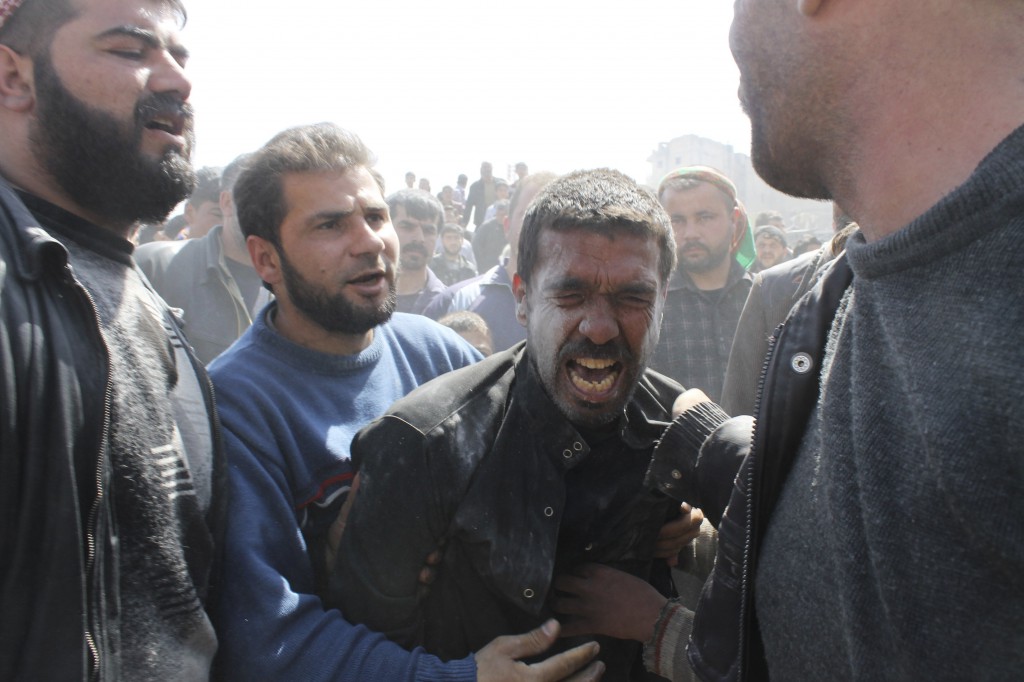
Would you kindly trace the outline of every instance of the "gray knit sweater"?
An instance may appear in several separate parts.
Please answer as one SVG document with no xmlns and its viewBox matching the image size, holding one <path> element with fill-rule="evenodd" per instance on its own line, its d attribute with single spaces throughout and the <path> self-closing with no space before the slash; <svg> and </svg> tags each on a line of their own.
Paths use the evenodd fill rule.
<svg viewBox="0 0 1024 682">
<path fill-rule="evenodd" d="M 966 183 L 900 232 L 870 244 L 855 235 L 846 248 L 855 278 L 834 322 L 822 372 L 820 400 L 764 539 L 754 596 L 772 679 L 855 679 L 860 680 L 1019 679 L 1024 669 L 1024 341 L 1024 281 L 1019 264 L 1024 231 L 1024 127 L 1007 138 L 979 167 Z"/>
</svg>

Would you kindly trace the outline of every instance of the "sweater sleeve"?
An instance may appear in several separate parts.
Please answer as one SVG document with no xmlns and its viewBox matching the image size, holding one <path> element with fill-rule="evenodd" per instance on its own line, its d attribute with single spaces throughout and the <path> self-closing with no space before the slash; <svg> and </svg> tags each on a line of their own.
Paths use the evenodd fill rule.
<svg viewBox="0 0 1024 682">
<path fill-rule="evenodd" d="M 313 568 L 292 506 L 283 464 L 265 427 L 235 406 L 222 404 L 225 443 L 230 467 L 230 496 L 225 548 L 226 581 L 216 611 L 220 639 L 219 670 L 222 679 L 323 680 L 472 681 L 477 677 L 473 657 L 445 663 L 419 649 L 410 652 L 363 626 L 348 623 L 337 610 L 327 608 L 315 594 Z"/>
<path fill-rule="evenodd" d="M 643 646 L 643 659 L 646 670 L 674 682 L 695 682 L 697 678 L 688 661 L 686 649 L 692 629 L 695 605 L 691 607 L 680 598 L 666 601 L 655 624 L 652 636 Z M 707 579 L 713 569 L 717 543 L 717 533 L 706 520 L 701 529 L 701 534 L 681 552 L 679 569 L 692 575 L 702 581 Z"/>
</svg>

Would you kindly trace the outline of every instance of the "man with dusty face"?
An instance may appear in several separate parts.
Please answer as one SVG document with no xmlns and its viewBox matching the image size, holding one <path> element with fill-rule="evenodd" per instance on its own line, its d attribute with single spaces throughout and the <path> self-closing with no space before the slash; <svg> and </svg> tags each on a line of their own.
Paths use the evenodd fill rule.
<svg viewBox="0 0 1024 682">
<path fill-rule="evenodd" d="M 658 278 L 659 251 L 653 239 L 630 235 L 604 236 L 580 228 L 563 231 L 546 230 L 540 236 L 539 251 L 541 256 L 526 286 L 519 274 L 515 277 L 519 320 L 526 325 L 530 357 L 547 392 L 566 418 L 579 428 L 601 428 L 612 424 L 621 414 L 657 342 L 666 284 Z"/>
<path fill-rule="evenodd" d="M 662 267 L 663 255 L 654 234 L 637 234 L 611 224 L 598 228 L 584 225 L 541 228 L 531 252 L 537 254 L 535 262 L 522 263 L 513 280 L 519 322 L 527 327 L 527 346 L 544 388 L 566 418 L 577 427 L 601 428 L 613 423 L 621 414 L 658 341 L 667 284 L 667 273 Z M 535 220 L 529 211 L 524 222 Z"/>
<path fill-rule="evenodd" d="M 419 645 L 443 658 L 458 656 L 489 636 L 514 631 L 516 622 L 535 622 L 546 615 L 553 576 L 592 562 L 618 565 L 663 590 L 671 583 L 667 564 L 655 561 L 655 537 L 676 506 L 671 500 L 653 495 L 641 485 L 680 385 L 644 367 L 657 342 L 668 279 L 675 264 L 675 247 L 668 218 L 653 195 L 619 172 L 603 169 L 571 173 L 539 189 L 524 217 L 513 284 L 517 319 L 526 329 L 526 342 L 496 354 L 471 369 L 442 376 L 396 403 L 389 414 L 364 429 L 353 443 L 353 456 L 368 487 L 360 491 L 338 553 L 338 571 L 331 597 L 355 620 L 391 633 L 401 645 Z M 428 600 L 419 599 L 413 579 L 420 569 L 421 546 L 436 547 L 439 528 L 450 540 Z M 600 642 L 610 679 L 626 679 L 639 657 L 640 646 L 611 638 Z M 452 470 L 452 477 L 426 473 Z M 388 543 L 367 541 L 388 536 Z"/>
</svg>

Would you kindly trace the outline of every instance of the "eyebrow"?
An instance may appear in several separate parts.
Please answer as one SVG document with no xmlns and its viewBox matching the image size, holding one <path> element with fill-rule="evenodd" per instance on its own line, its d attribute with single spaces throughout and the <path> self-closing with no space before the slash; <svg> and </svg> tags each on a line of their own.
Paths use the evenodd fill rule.
<svg viewBox="0 0 1024 682">
<path fill-rule="evenodd" d="M 318 224 L 327 221 L 343 221 L 355 212 L 350 210 L 348 211 L 324 211 L 312 214 L 307 218 L 306 223 L 308 225 Z"/>
<path fill-rule="evenodd" d="M 161 49 L 166 45 L 154 32 L 135 25 L 122 25 L 113 27 L 99 34 L 96 39 L 101 40 L 118 37 L 127 37 L 140 41 L 147 47 L 151 49 Z M 177 57 L 186 58 L 190 56 L 187 48 L 179 44 L 167 44 L 166 50 Z"/>
</svg>

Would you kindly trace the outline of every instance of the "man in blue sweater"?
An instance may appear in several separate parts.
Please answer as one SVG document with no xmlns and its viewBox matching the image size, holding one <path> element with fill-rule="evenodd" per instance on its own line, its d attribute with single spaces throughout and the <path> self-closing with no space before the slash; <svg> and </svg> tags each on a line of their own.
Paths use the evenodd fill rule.
<svg viewBox="0 0 1024 682">
<path fill-rule="evenodd" d="M 586 665 L 597 651 L 592 643 L 530 667 L 515 659 L 542 653 L 558 633 L 551 622 L 527 635 L 497 639 L 474 655 L 446 663 L 419 650 L 407 652 L 378 634 L 346 622 L 338 611 L 325 609 L 317 595 L 325 574 L 324 547 L 327 531 L 336 517 L 353 481 L 348 448 L 356 431 L 413 388 L 445 372 L 474 363 L 482 357 L 455 333 L 423 317 L 394 313 L 398 241 L 370 154 L 357 137 L 328 123 L 285 130 L 255 154 L 234 188 L 238 216 L 254 266 L 277 299 L 258 315 L 251 328 L 209 368 L 216 388 L 230 470 L 230 509 L 225 541 L 226 585 L 215 615 L 222 644 L 220 670 L 228 679 L 375 680 L 557 680 Z M 593 664 L 578 679 L 597 679 L 601 666 Z"/>
</svg>

